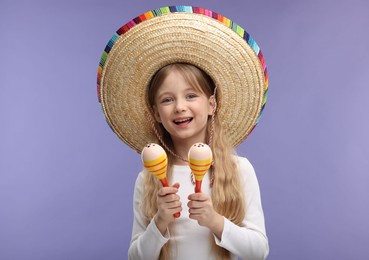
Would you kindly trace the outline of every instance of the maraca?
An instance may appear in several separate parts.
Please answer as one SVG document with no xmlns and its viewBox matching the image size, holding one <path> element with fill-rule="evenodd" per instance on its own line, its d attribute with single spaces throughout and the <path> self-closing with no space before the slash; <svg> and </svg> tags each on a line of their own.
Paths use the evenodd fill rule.
<svg viewBox="0 0 369 260">
<path fill-rule="evenodd" d="M 195 192 L 197 193 L 201 192 L 201 186 L 203 178 L 206 173 L 210 167 L 211 166 L 212 158 L 212 152 L 209 146 L 205 144 L 201 143 L 195 143 L 190 149 L 188 155 L 188 159 L 189 165 L 193 174 L 194 174 L 196 186 L 195 187 Z"/>
<path fill-rule="evenodd" d="M 167 164 L 168 163 L 167 159 L 167 155 L 163 148 L 159 145 L 152 143 L 144 147 L 142 151 L 141 156 L 142 162 L 144 166 L 148 171 L 156 176 L 161 182 L 164 188 L 169 186 L 167 180 L 166 176 Z"/>
<path fill-rule="evenodd" d="M 166 152 L 164 150 L 161 146 L 157 144 L 151 143 L 144 147 L 142 151 L 141 156 L 142 162 L 144 166 L 149 172 L 153 174 L 159 179 L 162 184 L 163 187 L 169 187 L 166 175 L 168 161 Z M 180 216 L 180 212 L 178 212 L 173 215 L 176 219 Z"/>
</svg>

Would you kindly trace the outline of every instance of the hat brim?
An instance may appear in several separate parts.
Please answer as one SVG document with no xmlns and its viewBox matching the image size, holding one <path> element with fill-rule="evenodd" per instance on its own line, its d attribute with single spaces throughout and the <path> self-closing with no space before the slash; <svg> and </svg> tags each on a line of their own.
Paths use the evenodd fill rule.
<svg viewBox="0 0 369 260">
<path fill-rule="evenodd" d="M 149 83 L 153 75 L 161 68 L 169 64 L 181 62 L 195 65 L 205 71 L 213 80 L 218 89 L 218 101 L 217 114 L 220 119 L 225 133 L 233 146 L 237 146 L 249 135 L 256 125 L 265 104 L 268 85 L 266 66 L 259 47 L 254 41 L 243 29 L 226 18 L 210 11 L 191 8 L 192 12 L 182 9 L 168 8 L 159 13 L 152 11 L 139 16 L 121 28 L 107 45 L 100 64 L 98 79 L 99 96 L 106 119 L 116 135 L 133 149 L 140 153 L 145 145 L 155 139 L 150 122 L 147 117 L 151 112 L 147 96 Z"/>
</svg>

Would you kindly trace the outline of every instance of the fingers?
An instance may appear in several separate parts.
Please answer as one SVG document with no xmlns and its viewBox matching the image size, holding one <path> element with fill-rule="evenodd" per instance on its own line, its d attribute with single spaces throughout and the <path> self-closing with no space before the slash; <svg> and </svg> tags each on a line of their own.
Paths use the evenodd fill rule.
<svg viewBox="0 0 369 260">
<path fill-rule="evenodd" d="M 180 206 L 181 206 L 181 201 L 180 203 L 179 198 L 178 196 L 178 200 L 176 196 L 174 199 L 170 199 L 170 200 L 166 197 L 161 200 L 158 200 L 158 205 L 163 209 L 171 209 L 176 208 Z"/>
<path fill-rule="evenodd" d="M 210 199 L 210 196 L 204 193 L 193 193 L 188 196 L 188 200 L 193 201 L 205 201 Z"/>
<path fill-rule="evenodd" d="M 176 187 L 161 187 L 158 192 L 158 195 L 161 196 L 165 196 L 169 194 L 174 194 L 178 192 L 178 188 Z"/>
<path fill-rule="evenodd" d="M 165 206 L 165 208 L 174 208 L 180 206 L 180 199 L 179 195 L 176 194 L 178 190 L 177 188 L 169 187 L 164 187 L 160 189 L 159 188 L 157 199 L 158 206 Z"/>
<path fill-rule="evenodd" d="M 171 186 L 177 188 L 177 190 L 180 186 L 180 184 L 179 183 L 175 183 Z"/>
<path fill-rule="evenodd" d="M 181 199 L 180 198 L 177 194 L 171 193 L 163 195 L 160 195 L 158 192 L 158 200 L 160 200 L 162 202 L 168 203 L 174 201 Z"/>
<path fill-rule="evenodd" d="M 205 201 L 189 201 L 187 204 L 187 205 L 189 209 L 189 213 L 192 214 L 199 214 L 210 211 L 213 211 L 213 207 L 211 201 L 207 200 Z"/>
<path fill-rule="evenodd" d="M 170 187 L 161 187 L 157 194 L 157 207 L 158 211 L 155 217 L 155 221 L 156 225 L 160 232 L 164 235 L 167 230 L 169 224 L 174 221 L 175 218 L 180 216 L 180 213 L 182 210 L 180 198 L 176 193 L 178 192 L 179 184 L 177 183 Z"/>
<path fill-rule="evenodd" d="M 209 195 L 202 193 L 195 193 L 188 196 L 189 201 L 187 205 L 189 209 L 189 218 L 193 219 L 198 221 L 199 225 L 204 226 L 209 226 L 212 220 L 215 213 L 215 211 L 213 208 L 211 197 Z"/>
<path fill-rule="evenodd" d="M 176 194 L 178 191 L 179 185 L 180 184 L 176 183 L 171 187 L 161 187 L 158 192 L 157 194 L 158 220 L 164 222 L 166 225 L 174 220 L 175 216 L 173 216 L 173 215 L 182 211 L 180 196 Z"/>
</svg>

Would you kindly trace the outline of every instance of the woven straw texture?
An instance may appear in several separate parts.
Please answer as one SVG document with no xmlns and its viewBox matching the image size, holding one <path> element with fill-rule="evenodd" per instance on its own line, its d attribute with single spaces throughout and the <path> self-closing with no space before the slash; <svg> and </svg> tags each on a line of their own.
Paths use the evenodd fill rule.
<svg viewBox="0 0 369 260">
<path fill-rule="evenodd" d="M 108 44 L 101 60 L 98 75 L 98 93 L 102 108 L 108 123 L 117 136 L 137 152 L 141 152 L 143 147 L 155 139 L 150 122 L 147 118 L 151 113 L 148 103 L 147 92 L 148 85 L 155 72 L 166 65 L 177 62 L 183 62 L 192 64 L 202 69 L 211 76 L 218 88 L 217 93 L 217 116 L 221 119 L 226 135 L 235 147 L 239 144 L 251 133 L 258 121 L 265 104 L 268 86 L 268 80 L 265 62 L 258 46 L 253 40 L 243 29 L 226 18 L 205 9 L 197 9 L 189 7 L 167 7 L 146 13 L 136 18 L 118 30 Z"/>
</svg>

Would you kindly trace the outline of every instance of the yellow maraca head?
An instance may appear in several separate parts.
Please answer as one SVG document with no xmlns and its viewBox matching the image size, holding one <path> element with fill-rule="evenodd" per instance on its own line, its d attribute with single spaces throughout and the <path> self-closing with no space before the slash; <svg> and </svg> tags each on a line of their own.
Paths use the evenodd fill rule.
<svg viewBox="0 0 369 260">
<path fill-rule="evenodd" d="M 212 159 L 212 152 L 210 148 L 207 144 L 199 143 L 195 143 L 190 149 L 188 155 L 188 159 L 189 165 L 195 177 L 196 181 L 202 181 L 203 178 L 206 173 L 209 169 L 211 165 Z"/>
<path fill-rule="evenodd" d="M 160 180 L 166 178 L 166 173 L 168 161 L 166 152 L 164 150 L 160 145 L 152 143 L 150 143 L 143 148 L 141 155 L 142 162 L 144 166 L 149 172 L 153 174 Z"/>
</svg>

